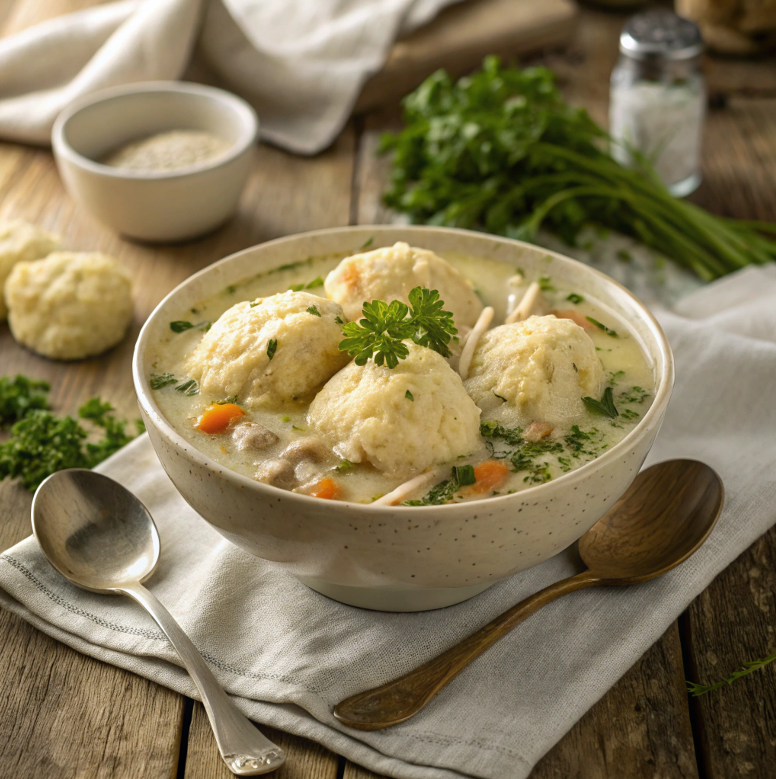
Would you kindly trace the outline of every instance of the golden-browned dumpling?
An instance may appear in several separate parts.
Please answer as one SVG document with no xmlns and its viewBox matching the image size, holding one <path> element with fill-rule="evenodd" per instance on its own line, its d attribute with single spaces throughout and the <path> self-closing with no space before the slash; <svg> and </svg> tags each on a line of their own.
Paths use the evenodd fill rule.
<svg viewBox="0 0 776 779">
<path fill-rule="evenodd" d="M 19 220 L 0 225 L 0 321 L 7 317 L 7 310 L 4 300 L 3 288 L 7 279 L 16 263 L 23 261 L 33 261 L 45 257 L 59 248 L 59 238 L 27 222 Z"/>
<path fill-rule="evenodd" d="M 222 399 L 237 394 L 240 404 L 250 408 L 279 405 L 297 400 L 315 391 L 351 358 L 337 347 L 343 336 L 337 319 L 342 317 L 342 308 L 336 303 L 306 292 L 290 291 L 250 302 L 244 301 L 231 307 L 215 322 L 186 361 L 187 374 L 199 382 L 201 395 Z"/>
<path fill-rule="evenodd" d="M 362 367 L 352 362 L 330 379 L 312 402 L 308 415 L 309 423 L 341 457 L 352 462 L 369 462 L 380 471 L 392 477 L 408 478 L 432 466 L 453 462 L 459 457 L 477 453 L 483 447 L 479 432 L 479 410 L 467 394 L 460 378 L 437 352 L 407 341 L 409 356 L 392 369 L 369 360 Z"/>
<path fill-rule="evenodd" d="M 483 334 L 474 353 L 465 387 L 486 418 L 524 427 L 534 422 L 546 423 L 554 428 L 567 429 L 582 418 L 586 409 L 581 397 L 600 398 L 604 385 L 603 369 L 592 341 L 583 328 L 570 320 L 548 316 L 532 316 L 523 321 L 497 327 Z"/>
<path fill-rule="evenodd" d="M 36 352 L 50 358 L 66 360 L 80 359 L 99 354 L 118 343 L 123 337 L 132 318 L 133 308 L 130 276 L 114 257 L 98 253 L 55 252 L 44 259 L 31 262 L 20 262 L 15 265 L 5 285 L 5 292 L 9 313 L 9 326 L 16 340 Z"/>
<path fill-rule="evenodd" d="M 459 272 L 443 259 L 430 251 L 412 247 L 399 241 L 396 245 L 345 258 L 325 279 L 325 290 L 329 298 L 341 304 L 348 320 L 356 321 L 360 318 L 363 304 L 376 299 L 388 302 L 399 300 L 407 304 L 409 292 L 417 286 L 438 290 L 446 310 L 451 311 L 457 328 L 471 327 L 476 321 L 482 309 L 482 305 L 470 284 Z"/>
</svg>

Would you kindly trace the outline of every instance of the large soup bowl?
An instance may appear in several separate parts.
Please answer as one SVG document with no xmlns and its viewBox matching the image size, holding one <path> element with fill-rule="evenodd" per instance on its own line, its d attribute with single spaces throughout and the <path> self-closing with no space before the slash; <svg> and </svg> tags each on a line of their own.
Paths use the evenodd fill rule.
<svg viewBox="0 0 776 779">
<path fill-rule="evenodd" d="M 395 611 L 414 611 L 443 607 L 468 599 L 501 579 L 546 560 L 573 543 L 591 527 L 626 490 L 638 472 L 656 436 L 668 404 L 674 377 L 673 359 L 664 334 L 652 315 L 631 293 L 610 278 L 578 262 L 528 244 L 462 230 L 425 227 L 363 226 L 323 230 L 274 240 L 227 257 L 187 279 L 160 303 L 141 330 L 134 355 L 133 376 L 141 410 L 154 450 L 177 489 L 198 514 L 235 545 L 278 566 L 317 591 L 345 603 L 366 608 Z M 216 290 L 264 271 L 309 257 L 335 253 L 356 253 L 370 238 L 372 249 L 401 241 L 440 253 L 457 252 L 502 261 L 521 268 L 529 278 L 549 274 L 559 285 L 585 293 L 629 328 L 654 370 L 656 390 L 653 402 L 638 424 L 618 443 L 591 462 L 552 481 L 516 493 L 475 502 L 425 507 L 389 507 L 319 499 L 275 488 L 235 472 L 192 447 L 161 413 L 149 384 L 152 345 L 167 334 L 169 322 Z"/>
</svg>

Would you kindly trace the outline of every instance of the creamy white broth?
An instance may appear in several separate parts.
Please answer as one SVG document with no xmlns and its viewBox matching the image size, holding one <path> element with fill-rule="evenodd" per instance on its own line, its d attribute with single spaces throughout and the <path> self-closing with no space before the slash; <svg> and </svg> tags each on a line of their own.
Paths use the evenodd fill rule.
<svg viewBox="0 0 776 779">
<path fill-rule="evenodd" d="M 548 263 L 546 276 L 524 279 L 524 283 L 541 280 L 544 297 L 552 310 L 573 310 L 584 317 L 590 317 L 617 332 L 617 338 L 596 327 L 586 331 L 593 340 L 620 415 L 614 420 L 591 410 L 573 430 L 555 431 L 551 437 L 534 445 L 514 446 L 515 432 L 493 427 L 486 412 L 481 417 L 486 431 L 498 434 L 484 438 L 482 448 L 439 469 L 437 480 L 406 497 L 411 501 L 443 500 L 457 502 L 515 492 L 558 477 L 595 458 L 623 438 L 638 422 L 651 404 L 654 388 L 654 371 L 625 322 L 583 289 L 569 289 L 552 277 L 552 263 Z M 261 451 L 239 451 L 229 434 L 207 435 L 195 428 L 196 421 L 209 404 L 227 399 L 175 390 L 187 381 L 185 361 L 203 335 L 205 328 L 236 303 L 303 287 L 306 292 L 324 297 L 322 281 L 345 255 L 331 255 L 305 260 L 248 278 L 179 313 L 178 320 L 189 322 L 196 326 L 178 333 L 172 331 L 156 345 L 152 360 L 155 375 L 171 374 L 179 381 L 154 391 L 161 411 L 184 438 L 209 457 L 244 475 L 254 479 L 261 464 L 279 456 L 291 442 L 307 440 L 314 435 L 306 419 L 310 397 L 274 410 L 250 409 L 243 418 L 263 425 L 279 437 L 277 443 Z M 368 464 L 350 464 L 331 452 L 319 462 L 298 465 L 302 493 L 320 478 L 331 478 L 339 489 L 339 500 L 369 503 L 396 488 L 404 479 L 390 479 Z M 491 328 L 503 323 L 507 312 L 509 292 L 521 293 L 510 282 L 523 271 L 509 263 L 449 253 L 443 257 L 472 282 L 483 304 L 493 306 L 496 312 Z M 489 457 L 507 463 L 511 473 L 495 491 L 479 494 L 466 487 L 457 489 L 449 479 L 453 466 L 477 465 Z M 580 303 L 567 300 L 569 294 L 582 296 Z M 526 455 L 505 456 L 519 450 Z"/>
</svg>

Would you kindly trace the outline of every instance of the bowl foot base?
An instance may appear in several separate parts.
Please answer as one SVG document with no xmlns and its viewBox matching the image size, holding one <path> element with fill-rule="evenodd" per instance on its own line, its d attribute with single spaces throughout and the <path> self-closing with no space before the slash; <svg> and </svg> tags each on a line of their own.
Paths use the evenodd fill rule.
<svg viewBox="0 0 776 779">
<path fill-rule="evenodd" d="M 440 588 L 418 589 L 398 587 L 356 587 L 336 584 L 312 578 L 297 577 L 299 581 L 319 593 L 345 604 L 367 609 L 394 612 L 413 612 L 430 610 L 458 604 L 482 592 L 497 582 L 493 581 L 487 583 L 455 588 Z"/>
</svg>

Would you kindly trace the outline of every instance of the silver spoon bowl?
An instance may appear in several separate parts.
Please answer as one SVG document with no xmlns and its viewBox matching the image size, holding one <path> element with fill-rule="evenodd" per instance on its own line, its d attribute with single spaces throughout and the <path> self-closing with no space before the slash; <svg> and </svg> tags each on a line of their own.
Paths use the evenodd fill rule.
<svg viewBox="0 0 776 779">
<path fill-rule="evenodd" d="M 286 761 L 283 750 L 263 736 L 237 708 L 217 681 L 195 646 L 158 599 L 142 585 L 153 573 L 160 557 L 160 541 L 157 529 L 149 512 L 137 497 L 114 480 L 101 474 L 83 469 L 67 469 L 49 476 L 36 491 L 32 506 L 32 530 L 45 556 L 62 575 L 76 585 L 92 592 L 128 595 L 145 608 L 169 639 L 199 690 L 223 760 L 234 774 L 244 776 L 264 774 L 278 769 Z"/>
</svg>

